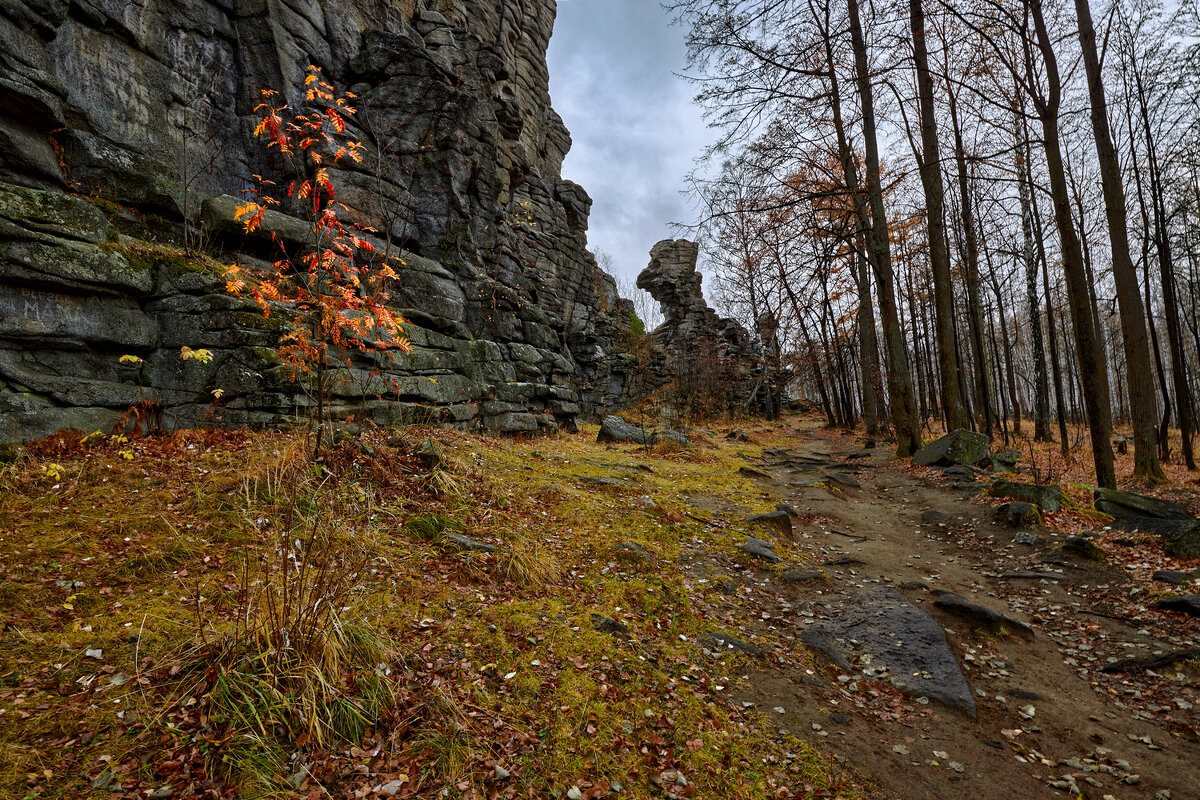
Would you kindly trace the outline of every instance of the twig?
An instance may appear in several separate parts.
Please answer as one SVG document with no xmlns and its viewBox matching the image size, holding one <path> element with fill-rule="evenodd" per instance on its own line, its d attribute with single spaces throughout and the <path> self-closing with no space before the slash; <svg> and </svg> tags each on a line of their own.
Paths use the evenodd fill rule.
<svg viewBox="0 0 1200 800">
<path fill-rule="evenodd" d="M 717 529 L 723 529 L 727 526 L 712 521 L 701 518 L 685 512 L 685 516 L 701 523 L 709 527 Z"/>
<path fill-rule="evenodd" d="M 829 529 L 824 532 L 849 538 L 858 542 L 869 541 L 869 537 L 847 533 L 833 529 Z"/>
</svg>

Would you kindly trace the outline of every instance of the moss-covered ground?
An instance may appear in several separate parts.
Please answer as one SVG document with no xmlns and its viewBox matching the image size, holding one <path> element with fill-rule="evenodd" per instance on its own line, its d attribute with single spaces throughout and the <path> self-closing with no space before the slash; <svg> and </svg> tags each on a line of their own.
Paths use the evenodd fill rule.
<svg viewBox="0 0 1200 800">
<path fill-rule="evenodd" d="M 751 577 L 736 547 L 748 532 L 745 513 L 771 509 L 766 496 L 738 469 L 787 435 L 786 427 L 751 432 L 749 443 L 698 434 L 692 448 L 597 444 L 595 429 L 526 441 L 416 428 L 372 432 L 341 441 L 318 463 L 308 458 L 303 434 L 189 431 L 128 441 L 66 433 L 34 444 L 0 475 L 0 797 L 54 797 L 670 797 L 737 798 L 857 796 L 836 764 L 732 698 L 752 666 L 745 655 L 712 655 L 704 634 L 725 629 L 759 645 L 796 648 L 754 627 L 736 586 Z M 465 550 L 456 533 L 496 548 Z"/>
</svg>

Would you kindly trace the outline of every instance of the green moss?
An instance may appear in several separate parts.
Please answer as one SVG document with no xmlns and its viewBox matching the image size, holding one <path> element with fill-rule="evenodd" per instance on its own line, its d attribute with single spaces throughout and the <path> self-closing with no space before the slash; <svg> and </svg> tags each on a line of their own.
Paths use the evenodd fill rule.
<svg viewBox="0 0 1200 800">
<path fill-rule="evenodd" d="M 110 242 L 100 246 L 107 252 L 121 255 L 132 268 L 141 271 L 150 271 L 161 265 L 179 272 L 198 274 L 220 274 L 222 268 L 220 264 L 210 257 L 198 254 L 190 255 L 181 248 L 146 241 L 126 242 Z"/>
<path fill-rule="evenodd" d="M 286 318 L 281 314 L 265 315 L 258 311 L 235 311 L 232 316 L 237 323 L 245 327 L 278 332 L 285 330 L 288 323 Z"/>
<path fill-rule="evenodd" d="M 108 215 L 113 216 L 121 212 L 122 208 L 120 205 L 97 195 L 91 195 L 82 197 L 88 202 Z"/>
</svg>

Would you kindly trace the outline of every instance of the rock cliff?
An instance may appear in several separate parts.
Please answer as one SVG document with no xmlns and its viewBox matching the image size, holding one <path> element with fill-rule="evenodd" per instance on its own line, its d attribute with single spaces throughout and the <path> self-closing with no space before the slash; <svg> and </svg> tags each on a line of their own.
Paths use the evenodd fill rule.
<svg viewBox="0 0 1200 800">
<path fill-rule="evenodd" d="M 270 359 L 278 329 L 251 306 L 224 295 L 219 272 L 183 255 L 184 220 L 220 261 L 265 256 L 263 243 L 246 239 L 232 222 L 232 205 L 252 174 L 270 174 L 273 166 L 251 134 L 255 94 L 272 86 L 297 105 L 305 66 L 316 63 L 332 83 L 360 97 L 352 135 L 368 146 L 363 164 L 334 171 L 334 181 L 351 214 L 401 249 L 406 266 L 392 292 L 415 350 L 392 365 L 358 359 L 344 371 L 334 409 L 386 422 L 415 420 L 514 431 L 548 429 L 626 400 L 636 361 L 623 352 L 629 310 L 585 247 L 590 200 L 582 188 L 559 177 L 571 137 L 550 105 L 545 55 L 555 16 L 555 0 L 12 0 L 0 7 L 0 322 L 0 441 L 33 438 L 61 428 L 105 429 L 139 401 L 159 404 L 167 425 L 287 423 L 304 414 L 305 396 Z M 182 346 L 211 349 L 211 363 L 180 362 Z M 371 373 L 378 366 L 396 380 L 381 400 Z M 120 355 L 139 355 L 141 364 L 122 363 Z"/>
</svg>

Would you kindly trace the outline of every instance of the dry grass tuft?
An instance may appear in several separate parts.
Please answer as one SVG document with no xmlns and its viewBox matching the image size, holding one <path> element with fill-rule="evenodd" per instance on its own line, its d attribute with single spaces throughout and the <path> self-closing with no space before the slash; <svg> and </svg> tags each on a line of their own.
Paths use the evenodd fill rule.
<svg viewBox="0 0 1200 800">
<path fill-rule="evenodd" d="M 562 573 L 561 565 L 551 548 L 530 535 L 518 534 L 509 539 L 499 554 L 497 568 L 497 572 L 503 580 L 524 586 L 543 588 L 557 583 Z"/>
</svg>

